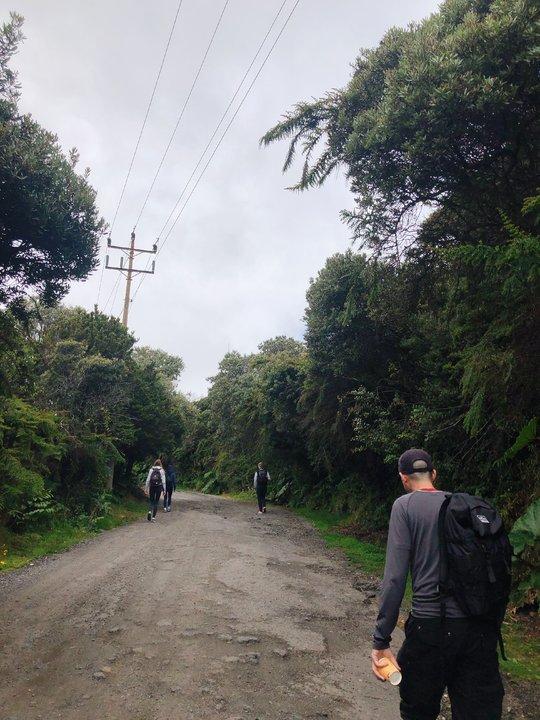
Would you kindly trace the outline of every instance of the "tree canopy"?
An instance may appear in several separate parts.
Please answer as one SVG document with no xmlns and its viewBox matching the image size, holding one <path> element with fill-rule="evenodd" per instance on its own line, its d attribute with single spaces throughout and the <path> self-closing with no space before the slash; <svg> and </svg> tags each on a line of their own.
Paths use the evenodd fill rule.
<svg viewBox="0 0 540 720">
<path fill-rule="evenodd" d="M 21 115 L 18 107 L 19 91 L 16 73 L 8 66 L 22 39 L 22 16 L 12 13 L 10 21 L 0 26 L 0 303 L 18 303 L 28 294 L 37 295 L 46 302 L 57 301 L 66 293 L 70 281 L 85 279 L 96 266 L 99 240 L 105 229 L 105 222 L 99 217 L 95 192 L 89 183 L 89 171 L 77 174 L 78 153 L 74 148 L 66 157 L 56 136 L 43 128 L 28 114 Z"/>
<path fill-rule="evenodd" d="M 517 223 L 523 200 L 538 185 L 540 84 L 537 45 L 538 4 L 531 0 L 445 0 L 439 11 L 420 23 L 389 30 L 377 48 L 362 51 L 355 62 L 353 76 L 346 89 L 331 92 L 317 101 L 298 103 L 261 141 L 266 144 L 285 138 L 291 139 L 284 167 L 288 171 L 298 149 L 304 157 L 302 173 L 294 188 L 302 190 L 322 184 L 338 165 L 345 167 L 355 199 L 355 209 L 344 214 L 361 246 L 399 256 L 413 241 L 440 246 L 468 241 L 494 242 L 501 239 L 500 209 Z"/>
<path fill-rule="evenodd" d="M 354 513 L 365 527 L 385 527 L 391 503 L 400 490 L 396 461 L 405 448 L 422 445 L 432 453 L 444 488 L 473 492 L 496 501 L 506 519 L 513 522 L 537 494 L 540 463 L 536 438 L 540 368 L 538 297 L 540 293 L 538 72 L 537 37 L 538 4 L 524 0 L 446 0 L 437 12 L 418 24 L 389 30 L 376 48 L 361 51 L 348 86 L 314 101 L 300 103 L 263 137 L 262 143 L 289 140 L 284 171 L 291 169 L 297 152 L 304 160 L 297 191 L 321 185 L 337 166 L 345 168 L 356 205 L 343 215 L 363 253 L 351 250 L 331 256 L 307 289 L 305 345 L 292 339 L 274 338 L 261 344 L 258 353 L 226 355 L 205 399 L 198 402 L 186 440 L 185 468 L 199 484 L 211 482 L 210 487 L 247 487 L 256 461 L 264 459 L 274 477 L 276 498 Z"/>
</svg>

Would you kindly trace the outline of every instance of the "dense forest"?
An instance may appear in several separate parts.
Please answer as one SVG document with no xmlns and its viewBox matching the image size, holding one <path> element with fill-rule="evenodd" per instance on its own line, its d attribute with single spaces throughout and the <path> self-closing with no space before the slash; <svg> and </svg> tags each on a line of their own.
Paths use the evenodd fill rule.
<svg viewBox="0 0 540 720">
<path fill-rule="evenodd" d="M 212 491 L 248 488 L 256 462 L 263 459 L 272 471 L 274 499 L 351 513 L 360 527 L 385 527 L 391 503 L 401 490 L 395 460 L 409 446 L 424 446 L 432 453 L 444 488 L 465 490 L 495 500 L 510 525 L 537 499 L 540 464 L 537 430 L 540 336 L 539 307 L 540 273 L 539 120 L 538 5 L 521 0 L 447 0 L 436 13 L 418 25 L 389 31 L 376 49 L 364 50 L 356 60 L 350 84 L 315 101 L 299 103 L 263 137 L 262 144 L 288 139 L 284 172 L 294 167 L 296 153 L 301 156 L 300 178 L 292 188 L 299 191 L 319 187 L 337 167 L 345 172 L 355 200 L 353 208 L 342 213 L 355 241 L 354 250 L 332 256 L 308 288 L 304 343 L 283 336 L 261 343 L 258 352 L 247 356 L 226 354 L 205 398 L 195 404 L 194 424 L 180 450 L 184 470 L 198 486 Z M 538 500 L 522 521 L 531 543 L 540 535 Z"/>
<path fill-rule="evenodd" d="M 183 360 L 143 346 L 113 317 L 59 305 L 71 282 L 86 278 L 96 268 L 99 243 L 106 230 L 87 171 L 79 172 L 77 151 L 64 154 L 56 137 L 18 109 L 20 87 L 11 63 L 22 38 L 22 18 L 14 14 L 0 30 L 0 433 L 1 445 L 0 524 L 18 531 L 50 523 L 64 514 L 87 516 L 102 512 L 113 492 L 123 492 L 138 485 L 141 469 L 155 454 L 174 458 L 184 482 L 212 493 L 249 488 L 256 462 L 263 460 L 272 472 L 274 501 L 328 508 L 352 517 L 356 527 L 382 529 L 400 487 L 395 460 L 406 447 L 423 446 L 432 453 L 444 488 L 469 491 L 495 500 L 509 525 L 517 521 L 528 566 L 536 565 L 540 532 L 538 425 L 540 241 L 538 5 L 527 0 L 446 0 L 438 12 L 419 24 L 389 30 L 377 48 L 360 52 L 349 84 L 318 99 L 299 103 L 262 137 L 262 145 L 288 140 L 284 171 L 300 170 L 292 190 L 303 191 L 321 186 L 335 169 L 345 173 L 352 192 L 352 208 L 342 212 L 354 242 L 348 252 L 330 257 L 308 288 L 303 341 L 282 336 L 264 341 L 253 355 L 226 354 L 204 398 L 193 403 L 175 389 Z"/>
<path fill-rule="evenodd" d="M 84 279 L 95 267 L 99 244 L 106 225 L 99 216 L 88 172 L 77 173 L 77 151 L 64 155 L 56 137 L 18 109 L 19 89 L 16 73 L 8 65 L 22 39 L 22 18 L 14 14 L 0 31 L 0 462 L 2 469 L 0 485 L 0 524 L 16 531 L 41 528 L 63 517 L 90 518 L 105 512 L 112 499 L 111 490 L 125 491 L 139 484 L 138 465 L 157 453 L 169 455 L 181 440 L 189 408 L 186 400 L 174 388 L 183 367 L 182 359 L 148 347 L 135 347 L 135 339 L 116 318 L 58 304 L 73 280 Z"/>
</svg>

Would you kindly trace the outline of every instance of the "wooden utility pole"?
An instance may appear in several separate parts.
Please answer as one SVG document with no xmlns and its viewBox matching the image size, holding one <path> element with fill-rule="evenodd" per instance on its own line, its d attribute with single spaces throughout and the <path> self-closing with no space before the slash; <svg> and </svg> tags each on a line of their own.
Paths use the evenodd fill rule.
<svg viewBox="0 0 540 720">
<path fill-rule="evenodd" d="M 129 308 L 131 300 L 131 286 L 133 276 L 139 274 L 154 274 L 155 270 L 155 261 L 153 261 L 151 270 L 141 269 L 137 269 L 133 267 L 134 260 L 137 255 L 143 253 L 156 254 L 158 245 L 154 244 L 151 250 L 148 250 L 135 247 L 135 231 L 132 231 L 130 245 L 124 246 L 113 245 L 110 236 L 108 240 L 108 247 L 121 250 L 128 257 L 127 267 L 124 266 L 124 258 L 120 257 L 120 266 L 113 266 L 109 265 L 109 255 L 106 256 L 106 269 L 119 271 L 126 276 L 126 284 L 122 320 L 122 324 L 127 327 L 128 325 Z"/>
</svg>

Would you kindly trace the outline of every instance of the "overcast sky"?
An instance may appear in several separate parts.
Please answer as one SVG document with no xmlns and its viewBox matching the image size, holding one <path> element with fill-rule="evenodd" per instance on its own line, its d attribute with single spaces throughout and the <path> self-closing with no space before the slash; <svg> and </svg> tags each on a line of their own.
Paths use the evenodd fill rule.
<svg viewBox="0 0 540 720">
<path fill-rule="evenodd" d="M 438 6 L 431 0 L 302 0 L 156 262 L 156 275 L 146 277 L 131 307 L 130 326 L 140 342 L 183 356 L 186 366 L 180 388 L 198 397 L 206 392 L 206 378 L 215 373 L 219 361 L 228 348 L 251 353 L 264 339 L 283 334 L 302 339 L 306 288 L 328 256 L 350 246 L 349 234 L 338 213 L 352 203 L 343 175 L 332 176 L 322 189 L 300 194 L 284 190 L 297 177 L 281 175 L 285 144 L 260 149 L 259 139 L 295 102 L 317 96 L 346 84 L 359 49 L 376 45 L 388 27 L 422 19 Z M 179 0 L 0 0 L 1 20 L 13 9 L 24 15 L 26 41 L 14 63 L 22 85 L 22 106 L 48 129 L 57 133 L 63 148 L 78 147 L 82 168 L 89 166 L 102 216 L 111 222 Z M 230 0 L 210 53 L 137 230 L 137 244 L 150 247 L 174 205 L 201 152 L 283 0 Z M 126 243 L 225 0 L 184 0 L 140 148 L 113 233 L 114 243 Z M 75 283 L 65 302 L 91 309 L 97 298 L 100 269 L 84 283 Z M 112 292 L 118 273 L 104 271 L 99 306 L 120 314 L 123 298 L 123 281 L 115 297 Z M 295 0 L 289 1 L 267 45 L 268 49 Z M 111 250 L 111 260 L 117 264 L 118 254 Z"/>
</svg>

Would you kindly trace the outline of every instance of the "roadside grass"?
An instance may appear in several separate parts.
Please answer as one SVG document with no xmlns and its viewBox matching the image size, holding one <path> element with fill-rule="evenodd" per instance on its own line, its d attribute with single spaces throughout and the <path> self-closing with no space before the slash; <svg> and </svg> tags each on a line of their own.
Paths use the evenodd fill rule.
<svg viewBox="0 0 540 720">
<path fill-rule="evenodd" d="M 503 637 L 508 661 L 500 660 L 501 668 L 504 673 L 511 677 L 540 683 L 540 634 L 537 621 L 525 618 L 521 619 L 509 618 L 503 624 Z"/>
<path fill-rule="evenodd" d="M 353 537 L 339 533 L 339 526 L 346 518 L 324 510 L 316 510 L 303 507 L 301 508 L 291 508 L 295 513 L 306 519 L 318 529 L 328 545 L 342 549 L 349 560 L 356 565 L 360 566 L 362 570 L 371 575 L 381 576 L 384 570 L 385 556 L 385 550 L 383 546 L 359 540 Z"/>
<path fill-rule="evenodd" d="M 347 525 L 347 518 L 324 510 L 316 510 L 305 508 L 291 508 L 295 513 L 306 519 L 317 528 L 329 546 L 341 548 L 349 560 L 367 574 L 382 577 L 385 559 L 385 549 L 382 545 L 361 541 L 339 532 L 340 525 Z M 540 682 L 540 635 L 537 622 L 530 618 L 521 619 L 508 616 L 504 623 L 502 630 L 508 661 L 500 660 L 502 671 L 511 678 Z M 412 599 L 412 590 L 409 579 L 402 607 L 405 613 L 409 612 Z"/>
<path fill-rule="evenodd" d="M 223 497 L 237 501 L 246 503 L 250 502 L 256 504 L 256 497 L 254 491 L 246 490 L 239 491 L 230 493 L 223 493 L 222 496 Z"/>
<path fill-rule="evenodd" d="M 92 521 L 86 519 L 76 518 L 72 520 L 64 519 L 55 521 L 53 527 L 42 531 L 16 533 L 0 526 L 0 573 L 20 568 L 41 557 L 61 552 L 86 539 L 102 532 L 133 521 L 142 517 L 146 510 L 146 502 L 131 497 L 120 499 L 111 505 L 109 512 L 104 516 Z"/>
</svg>

